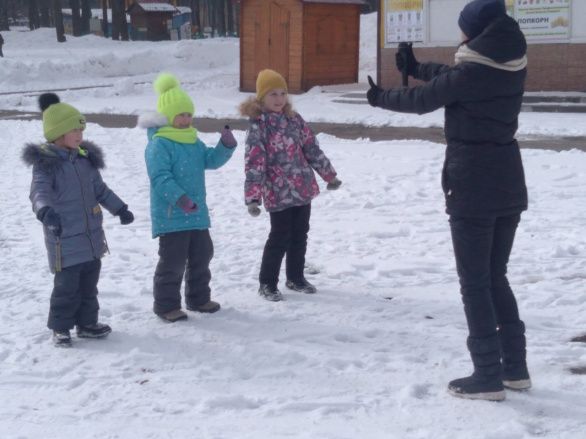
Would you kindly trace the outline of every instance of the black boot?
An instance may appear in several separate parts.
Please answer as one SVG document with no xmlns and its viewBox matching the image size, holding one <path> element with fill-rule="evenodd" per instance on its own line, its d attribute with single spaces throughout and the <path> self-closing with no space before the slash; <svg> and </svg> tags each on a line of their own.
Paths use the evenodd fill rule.
<svg viewBox="0 0 586 439">
<path fill-rule="evenodd" d="M 54 330 L 53 332 L 52 341 L 53 339 L 53 344 L 57 347 L 71 347 L 72 345 L 71 337 L 70 332 L 69 330 L 65 330 L 61 331 Z"/>
<path fill-rule="evenodd" d="M 501 344 L 503 368 L 503 383 L 505 387 L 514 390 L 528 390 L 532 385 L 526 362 L 526 350 L 525 327 L 524 322 L 520 321 L 518 323 L 506 324 L 500 325 L 498 333 Z"/>
<path fill-rule="evenodd" d="M 93 324 L 85 326 L 77 326 L 77 336 L 80 338 L 101 338 L 105 337 L 110 334 L 112 330 L 110 326 L 106 324 L 98 323 Z"/>
<path fill-rule="evenodd" d="M 483 338 L 469 337 L 467 342 L 475 370 L 471 376 L 454 380 L 449 383 L 448 390 L 450 394 L 457 397 L 467 399 L 475 399 L 495 401 L 501 401 L 505 399 L 505 393 L 502 378 L 502 367 L 500 361 L 500 346 L 498 337 L 495 335 Z"/>
<path fill-rule="evenodd" d="M 297 281 L 289 279 L 286 282 L 286 287 L 290 289 L 295 291 L 300 292 L 307 294 L 313 294 L 317 292 L 315 286 L 308 281 L 304 277 Z"/>
<path fill-rule="evenodd" d="M 261 284 L 258 291 L 259 295 L 265 299 L 273 302 L 282 301 L 283 297 L 281 293 L 275 285 Z"/>
</svg>

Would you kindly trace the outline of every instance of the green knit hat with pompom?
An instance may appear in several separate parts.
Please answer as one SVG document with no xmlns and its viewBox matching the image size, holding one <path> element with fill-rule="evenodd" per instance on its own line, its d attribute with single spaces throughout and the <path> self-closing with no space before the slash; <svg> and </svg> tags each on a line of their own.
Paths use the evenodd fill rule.
<svg viewBox="0 0 586 439">
<path fill-rule="evenodd" d="M 85 129 L 86 121 L 84 116 L 74 107 L 65 103 L 61 102 L 59 97 L 53 93 L 45 93 L 40 96 L 38 100 L 40 108 L 42 112 L 43 126 L 44 134 L 47 141 L 52 142 L 71 131 L 75 129 Z"/>
<path fill-rule="evenodd" d="M 188 94 L 180 88 L 180 83 L 176 77 L 169 73 L 163 73 L 158 76 L 154 82 L 154 89 L 159 95 L 157 106 L 157 111 L 167 117 L 169 125 L 172 125 L 174 119 L 178 114 L 187 113 L 194 114 L 194 106 L 192 101 Z"/>
</svg>

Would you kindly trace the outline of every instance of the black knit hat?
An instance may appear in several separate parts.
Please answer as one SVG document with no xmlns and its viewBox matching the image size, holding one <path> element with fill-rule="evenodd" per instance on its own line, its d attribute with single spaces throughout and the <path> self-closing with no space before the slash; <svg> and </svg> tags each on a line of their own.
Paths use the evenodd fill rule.
<svg viewBox="0 0 586 439">
<path fill-rule="evenodd" d="M 507 15 L 504 0 L 473 0 L 464 7 L 460 14 L 458 24 L 463 33 L 471 40 L 480 35 L 487 26 L 496 19 Z"/>
</svg>

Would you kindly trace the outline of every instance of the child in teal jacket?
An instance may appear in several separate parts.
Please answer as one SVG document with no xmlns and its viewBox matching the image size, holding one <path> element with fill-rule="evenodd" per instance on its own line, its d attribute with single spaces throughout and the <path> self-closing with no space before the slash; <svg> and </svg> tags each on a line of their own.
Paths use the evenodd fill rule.
<svg viewBox="0 0 586 439">
<path fill-rule="evenodd" d="M 191 99 L 180 87 L 179 81 L 171 74 L 163 73 L 155 81 L 154 86 L 159 95 L 156 115 L 139 118 L 139 125 L 148 129 L 148 144 L 144 153 L 150 184 L 152 235 L 159 238 L 159 258 L 154 277 L 154 312 L 163 319 L 172 322 L 188 318 L 182 310 L 180 290 L 182 279 L 185 273 L 185 301 L 187 310 L 210 313 L 218 311 L 221 305 L 211 300 L 209 283 L 211 279 L 209 265 L 213 255 L 213 244 L 209 233 L 210 221 L 206 200 L 205 169 L 218 169 L 229 160 L 237 144 L 228 126 L 223 130 L 220 141 L 215 148 L 207 147 L 197 136 L 197 131 L 192 125 L 194 107 Z"/>
</svg>

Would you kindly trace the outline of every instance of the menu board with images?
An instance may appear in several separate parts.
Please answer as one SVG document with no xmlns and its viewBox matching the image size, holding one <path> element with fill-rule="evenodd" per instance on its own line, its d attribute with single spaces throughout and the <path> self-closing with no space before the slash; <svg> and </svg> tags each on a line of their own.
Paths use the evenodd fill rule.
<svg viewBox="0 0 586 439">
<path fill-rule="evenodd" d="M 424 0 L 385 0 L 382 5 L 383 7 L 384 33 L 383 35 L 385 47 L 402 42 L 420 42 L 424 41 Z"/>
</svg>

